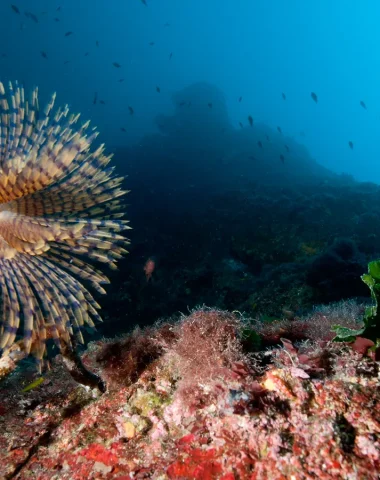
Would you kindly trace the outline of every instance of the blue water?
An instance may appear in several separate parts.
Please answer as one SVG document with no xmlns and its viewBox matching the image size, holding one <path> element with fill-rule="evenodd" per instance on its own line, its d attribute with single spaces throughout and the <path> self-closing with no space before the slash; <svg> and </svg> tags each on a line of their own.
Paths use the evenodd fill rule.
<svg viewBox="0 0 380 480">
<path fill-rule="evenodd" d="M 231 125 L 239 130 L 239 121 L 246 125 L 248 116 L 275 129 L 280 126 L 284 134 L 306 146 L 311 156 L 321 164 L 337 172 L 346 172 L 361 180 L 380 181 L 378 132 L 380 127 L 380 102 L 378 92 L 380 81 L 379 45 L 380 35 L 378 24 L 380 5 L 378 1 L 321 0 L 317 2 L 268 0 L 146 0 L 146 5 L 140 0 L 15 0 L 19 13 L 15 12 L 6 0 L 0 3 L 0 76 L 3 81 L 18 79 L 28 88 L 39 85 L 42 101 L 55 90 L 58 95 L 58 103 L 68 103 L 85 118 L 90 118 L 102 133 L 101 139 L 112 149 L 137 144 L 147 134 L 157 131 L 156 115 L 174 113 L 173 94 L 196 82 L 202 81 L 217 86 L 224 95 Z M 318 94 L 318 104 L 311 99 L 311 92 Z M 33 13 L 39 21 L 25 15 L 25 11 Z M 93 104 L 95 92 L 99 94 L 97 104 Z M 130 105 L 135 112 L 132 116 L 128 109 Z M 359 104 L 364 101 L 367 110 Z M 114 62 L 122 66 L 116 69 Z M 353 142 L 353 150 L 347 144 Z"/>
</svg>

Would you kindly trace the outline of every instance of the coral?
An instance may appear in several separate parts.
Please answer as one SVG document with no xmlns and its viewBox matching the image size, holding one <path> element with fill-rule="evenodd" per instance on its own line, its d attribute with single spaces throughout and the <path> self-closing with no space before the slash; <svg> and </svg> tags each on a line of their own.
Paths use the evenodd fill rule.
<svg viewBox="0 0 380 480">
<path fill-rule="evenodd" d="M 91 151 L 91 146 L 97 135 L 93 129 L 88 133 L 89 122 L 77 126 L 79 115 L 71 115 L 67 105 L 53 113 L 55 94 L 43 112 L 39 112 L 37 88 L 33 91 L 30 103 L 25 98 L 24 89 L 17 84 L 9 84 L 8 93 L 0 83 L 0 273 L 0 284 L 2 296 L 2 319 L 0 325 L 0 353 L 5 356 L 15 341 L 17 335 L 23 328 L 23 339 L 19 345 L 26 354 L 32 353 L 40 362 L 46 352 L 46 340 L 53 339 L 59 349 L 64 344 L 70 347 L 73 338 L 83 342 L 81 328 L 86 324 L 92 327 L 100 317 L 97 311 L 100 307 L 84 285 L 85 281 L 98 292 L 106 293 L 101 284 L 108 283 L 107 277 L 84 258 L 101 262 L 115 268 L 116 262 L 127 251 L 123 248 L 128 242 L 119 232 L 128 228 L 121 212 L 119 197 L 125 193 L 120 186 L 123 179 L 114 175 L 113 168 L 108 167 L 110 157 L 104 155 L 103 145 Z"/>
</svg>

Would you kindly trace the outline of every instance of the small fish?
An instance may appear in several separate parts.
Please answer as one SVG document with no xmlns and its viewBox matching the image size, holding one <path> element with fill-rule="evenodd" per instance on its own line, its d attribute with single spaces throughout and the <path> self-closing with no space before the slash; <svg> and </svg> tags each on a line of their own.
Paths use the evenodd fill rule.
<svg viewBox="0 0 380 480">
<path fill-rule="evenodd" d="M 24 30 L 26 28 L 24 23 L 22 21 L 20 24 L 20 30 Z"/>
<path fill-rule="evenodd" d="M 156 89 L 157 93 L 160 93 L 161 89 L 160 91 L 160 87 L 156 86 Z"/>
<path fill-rule="evenodd" d="M 263 148 L 262 142 L 260 141 L 257 142 L 257 143 L 259 147 L 259 148 Z"/>
<path fill-rule="evenodd" d="M 87 52 L 83 55 L 86 57 L 89 56 L 89 52 Z"/>
<path fill-rule="evenodd" d="M 252 160 L 257 160 L 255 156 L 251 155 L 248 157 L 248 158 Z"/>
<path fill-rule="evenodd" d="M 98 96 L 98 94 L 99 93 L 95 92 L 93 102 L 94 105 L 96 105 Z"/>
<path fill-rule="evenodd" d="M 143 5 L 147 6 L 147 4 L 146 0 L 142 0 L 140 1 L 144 4 Z"/>
<path fill-rule="evenodd" d="M 99 42 L 100 41 L 96 40 L 96 47 L 99 47 Z"/>
<path fill-rule="evenodd" d="M 15 5 L 11 5 L 12 10 L 16 13 L 19 14 L 20 14 L 20 12 L 19 8 Z"/>
<path fill-rule="evenodd" d="M 124 82 L 124 78 L 120 79 L 117 81 L 120 83 Z"/>
<path fill-rule="evenodd" d="M 209 104 L 208 102 L 208 107 L 211 109 L 213 105 L 212 105 L 211 101 Z"/>
<path fill-rule="evenodd" d="M 72 35 L 74 33 L 71 31 L 67 31 L 69 32 L 66 32 L 64 36 L 67 37 Z"/>
<path fill-rule="evenodd" d="M 126 133 L 126 129 L 123 127 L 121 127 L 120 130 L 125 133 Z"/>
<path fill-rule="evenodd" d="M 171 60 L 173 55 L 172 51 L 169 56 L 169 60 Z"/>
<path fill-rule="evenodd" d="M 284 155 L 280 154 L 280 159 L 283 164 L 284 164 L 285 160 L 285 159 Z"/>
<path fill-rule="evenodd" d="M 352 141 L 349 141 L 348 144 L 351 150 L 352 149 L 353 151 L 354 146 Z"/>
<path fill-rule="evenodd" d="M 103 105 L 105 105 L 105 101 L 101 100 L 100 101 L 99 103 Z"/>
<path fill-rule="evenodd" d="M 41 385 L 44 381 L 44 377 L 40 377 L 38 378 L 24 388 L 22 389 L 22 393 L 26 393 L 36 388 Z"/>
<path fill-rule="evenodd" d="M 243 129 L 244 127 L 242 123 L 243 122 L 239 122 L 239 126 Z"/>
<path fill-rule="evenodd" d="M 286 145 L 285 144 L 285 148 L 288 153 L 290 152 L 290 150 L 288 146 Z"/>
<path fill-rule="evenodd" d="M 270 142 L 270 139 L 269 135 L 266 134 L 265 136 L 267 141 Z"/>
<path fill-rule="evenodd" d="M 249 115 L 248 118 L 249 123 L 252 128 L 253 125 L 253 119 L 251 115 Z"/>
<path fill-rule="evenodd" d="M 146 262 L 143 269 L 144 270 L 147 282 L 149 282 L 149 280 L 151 280 L 153 272 L 154 272 L 155 268 L 155 262 L 153 259 L 149 258 Z"/>
<path fill-rule="evenodd" d="M 134 109 L 130 106 L 128 106 L 128 108 L 130 115 L 133 115 L 134 113 Z"/>
<path fill-rule="evenodd" d="M 56 10 L 56 11 L 60 11 L 61 10 L 61 6 L 59 6 Z"/>
<path fill-rule="evenodd" d="M 3 53 L 1 56 L 1 58 L 7 58 L 7 54 Z"/>
<path fill-rule="evenodd" d="M 121 65 L 119 63 L 115 62 L 113 62 L 113 66 L 117 68 L 121 68 Z"/>
<path fill-rule="evenodd" d="M 55 23 L 56 22 L 59 22 L 60 20 L 60 19 L 56 17 L 57 18 L 54 18 Z"/>
<path fill-rule="evenodd" d="M 316 102 L 314 103 L 318 103 L 318 98 L 316 94 L 317 93 L 311 92 L 311 98 Z"/>
<path fill-rule="evenodd" d="M 164 25 L 164 27 L 170 27 L 170 23 L 168 22 L 167 21 Z"/>
<path fill-rule="evenodd" d="M 238 100 L 240 104 L 242 101 L 242 96 L 240 96 Z"/>
<path fill-rule="evenodd" d="M 187 102 L 183 101 L 179 103 L 179 107 L 180 105 L 181 107 L 185 105 L 186 103 Z"/>
<path fill-rule="evenodd" d="M 153 42 L 152 40 L 149 44 L 150 46 L 154 46 L 155 44 L 154 40 Z"/>
<path fill-rule="evenodd" d="M 286 100 L 286 96 L 284 92 L 282 92 L 282 96 L 283 100 Z"/>
<path fill-rule="evenodd" d="M 64 65 L 66 65 L 71 62 L 68 60 L 67 59 L 64 63 Z"/>
<path fill-rule="evenodd" d="M 282 134 L 282 130 L 280 126 L 277 126 L 277 129 L 280 134 Z"/>
<path fill-rule="evenodd" d="M 48 59 L 48 57 L 46 53 L 47 52 L 41 51 L 41 54 L 43 58 Z"/>
<path fill-rule="evenodd" d="M 36 15 L 30 12 L 25 12 L 25 16 L 28 18 L 32 19 L 35 23 L 39 23 L 39 21 Z"/>
<path fill-rule="evenodd" d="M 364 101 L 362 100 L 361 99 L 360 104 L 364 109 L 367 109 L 367 107 Z"/>
</svg>

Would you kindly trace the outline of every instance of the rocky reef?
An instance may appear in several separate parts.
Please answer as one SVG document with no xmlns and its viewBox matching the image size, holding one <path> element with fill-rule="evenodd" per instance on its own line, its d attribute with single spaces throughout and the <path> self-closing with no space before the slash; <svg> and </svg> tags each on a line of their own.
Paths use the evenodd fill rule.
<svg viewBox="0 0 380 480">
<path fill-rule="evenodd" d="M 340 323 L 351 327 L 360 308 L 350 303 L 317 311 L 305 318 L 284 320 L 280 323 L 258 324 L 237 312 L 232 313 L 215 309 L 199 308 L 179 318 L 161 321 L 154 325 L 113 340 L 101 340 L 91 343 L 82 356 L 85 365 L 100 375 L 108 386 L 104 394 L 76 384 L 63 367 L 60 355 L 54 358 L 49 372 L 37 381 L 35 372 L 25 364 L 0 384 L 0 479 L 115 479 L 120 480 L 145 479 L 259 480 L 306 479 L 377 479 L 380 468 L 380 393 L 379 362 L 375 351 L 370 351 L 373 342 L 358 337 L 354 343 L 334 343 L 329 338 L 331 325 L 339 317 Z"/>
</svg>

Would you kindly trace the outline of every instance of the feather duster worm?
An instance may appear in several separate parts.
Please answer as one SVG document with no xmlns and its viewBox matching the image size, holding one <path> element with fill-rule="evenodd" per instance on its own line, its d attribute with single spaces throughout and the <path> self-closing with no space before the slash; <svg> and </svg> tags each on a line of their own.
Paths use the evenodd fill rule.
<svg viewBox="0 0 380 480">
<path fill-rule="evenodd" d="M 7 355 L 17 341 L 23 354 L 32 354 L 40 364 L 46 352 L 46 339 L 53 339 L 59 348 L 71 348 L 77 341 L 83 342 L 81 327 L 85 325 L 94 326 L 94 320 L 101 320 L 98 311 L 100 307 L 84 284 L 90 286 L 100 293 L 106 293 L 101 284 L 109 283 L 107 277 L 93 265 L 92 260 L 104 263 L 116 269 L 116 262 L 125 252 L 128 241 L 119 233 L 128 227 L 121 210 L 120 197 L 126 192 L 121 187 L 122 177 L 118 177 L 108 165 L 112 157 L 104 155 L 104 145 L 91 150 L 91 145 L 98 134 L 86 124 L 78 125 L 79 115 L 70 114 L 68 105 L 53 112 L 55 94 L 43 112 L 39 111 L 37 88 L 33 91 L 30 101 L 25 100 L 24 88 L 10 82 L 8 92 L 0 82 L 0 283 L 1 295 L 0 318 L 0 357 Z"/>
</svg>

